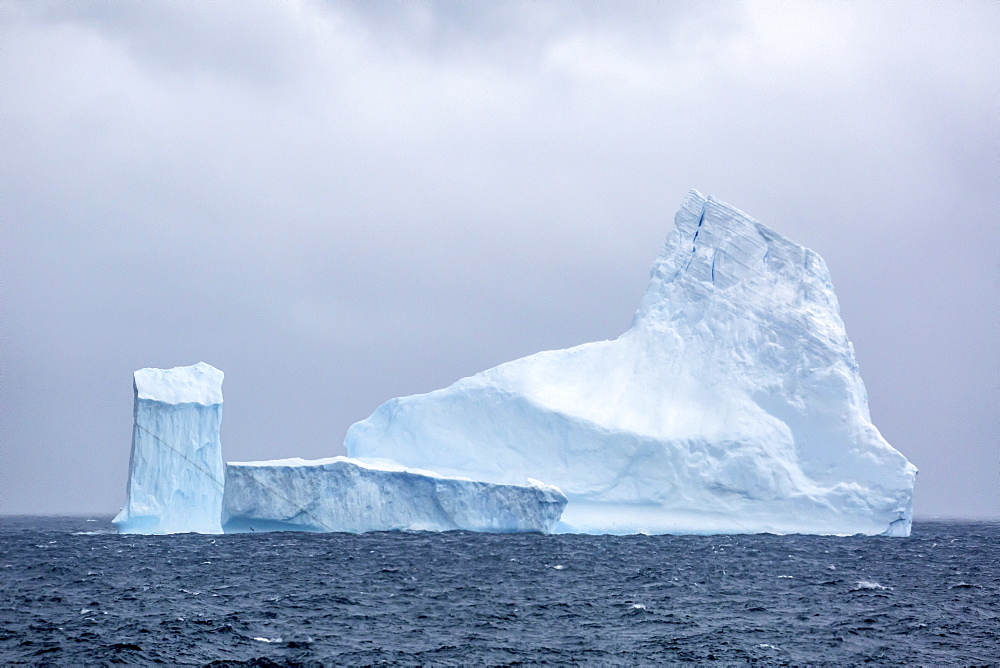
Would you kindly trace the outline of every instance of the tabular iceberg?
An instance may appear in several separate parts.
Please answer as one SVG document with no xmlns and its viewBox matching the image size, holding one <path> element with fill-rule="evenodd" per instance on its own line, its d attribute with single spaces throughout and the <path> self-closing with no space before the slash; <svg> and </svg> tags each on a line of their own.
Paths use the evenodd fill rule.
<svg viewBox="0 0 1000 668">
<path fill-rule="evenodd" d="M 134 372 L 135 417 L 126 504 L 114 521 L 121 533 L 159 534 L 188 532 L 209 533 L 288 530 L 357 532 L 387 530 L 463 530 L 497 532 L 551 532 L 568 500 L 558 489 L 530 479 L 527 485 L 499 484 L 438 475 L 430 471 L 408 469 L 391 462 L 359 461 L 342 457 L 313 461 L 298 459 L 223 464 L 220 437 L 223 373 L 208 364 L 168 369 L 144 369 Z"/>
<path fill-rule="evenodd" d="M 558 489 L 531 480 L 527 486 L 495 484 L 440 476 L 432 472 L 406 469 L 390 462 L 363 462 L 342 457 L 311 461 L 295 459 L 227 464 L 223 524 L 226 532 L 273 530 L 333 531 L 354 532 L 394 530 L 464 530 L 490 532 L 551 532 L 568 501 Z"/>
<path fill-rule="evenodd" d="M 134 422 L 126 503 L 114 522 L 122 533 L 167 533 L 182 532 L 221 533 L 221 513 L 225 475 L 220 438 L 223 372 L 205 363 L 165 370 L 147 368 L 134 372 Z"/>
<path fill-rule="evenodd" d="M 570 499 L 559 526 L 566 531 L 612 533 L 650 532 L 750 532 L 909 535 L 916 468 L 886 442 L 870 421 L 866 393 L 825 263 L 819 255 L 779 235 L 729 205 L 693 191 L 684 200 L 630 328 L 617 339 L 540 353 L 507 363 L 430 393 L 390 400 L 348 431 L 345 443 L 350 457 L 387 457 L 406 466 L 430 468 L 441 473 L 502 484 L 534 477 L 559 486 Z"/>
</svg>

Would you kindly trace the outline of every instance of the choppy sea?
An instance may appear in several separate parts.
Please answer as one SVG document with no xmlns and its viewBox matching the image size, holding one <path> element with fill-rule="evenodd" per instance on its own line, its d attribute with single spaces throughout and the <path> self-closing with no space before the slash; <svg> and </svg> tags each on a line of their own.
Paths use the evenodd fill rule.
<svg viewBox="0 0 1000 668">
<path fill-rule="evenodd" d="M 108 518 L 1 517 L 0 524 L 0 662 L 67 665 L 113 663 L 247 665 L 442 664 L 640 664 L 681 662 L 847 664 L 870 662 L 926 664 L 997 664 L 1000 654 L 1000 523 L 916 522 L 911 538 L 784 536 L 662 536 L 504 535 L 468 533 L 272 534 L 141 536 L 116 535 Z"/>
</svg>

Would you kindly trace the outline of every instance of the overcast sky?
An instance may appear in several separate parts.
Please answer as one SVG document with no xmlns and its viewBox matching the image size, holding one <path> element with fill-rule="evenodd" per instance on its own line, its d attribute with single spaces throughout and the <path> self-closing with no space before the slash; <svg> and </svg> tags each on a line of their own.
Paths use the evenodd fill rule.
<svg viewBox="0 0 1000 668">
<path fill-rule="evenodd" d="M 0 9 L 0 513 L 114 513 L 124 502 L 131 434 L 133 370 L 208 362 L 225 371 L 224 456 L 229 460 L 343 455 L 344 432 L 390 397 L 429 391 L 517 356 L 617 336 L 627 328 L 681 199 L 690 187 L 720 198 L 826 257 L 869 394 L 872 417 L 886 438 L 920 468 L 914 502 L 917 516 L 1000 517 L 1000 114 L 1000 3 L 363 2 L 5 2 Z"/>
</svg>

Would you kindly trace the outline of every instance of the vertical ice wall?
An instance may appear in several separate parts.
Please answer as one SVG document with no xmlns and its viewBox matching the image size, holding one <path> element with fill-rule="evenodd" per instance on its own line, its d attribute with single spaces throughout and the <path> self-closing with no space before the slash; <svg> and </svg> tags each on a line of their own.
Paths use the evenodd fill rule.
<svg viewBox="0 0 1000 668">
<path fill-rule="evenodd" d="M 225 476 L 225 467 L 221 452 L 220 434 L 223 372 L 205 363 L 199 363 L 192 366 L 169 369 L 142 368 L 134 373 L 134 422 L 126 503 L 114 521 L 120 532 L 151 534 L 191 532 L 206 533 L 221 533 L 221 515 Z"/>
<path fill-rule="evenodd" d="M 308 461 L 296 458 L 261 462 L 231 462 L 227 464 L 223 517 L 223 528 L 228 533 L 255 531 L 327 531 L 350 532 L 405 530 L 508 532 L 552 532 L 567 502 L 560 489 L 530 480 L 527 485 L 500 485 L 440 476 L 432 472 L 404 468 L 389 462 L 365 462 L 344 457 Z"/>
</svg>

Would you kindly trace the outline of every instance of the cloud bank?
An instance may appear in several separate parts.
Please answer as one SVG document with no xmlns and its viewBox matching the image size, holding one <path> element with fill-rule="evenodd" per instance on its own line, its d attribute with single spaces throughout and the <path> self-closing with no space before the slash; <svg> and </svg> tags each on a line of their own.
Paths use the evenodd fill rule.
<svg viewBox="0 0 1000 668">
<path fill-rule="evenodd" d="M 998 516 L 998 238 L 1000 131 L 996 4 L 719 3 L 185 3 L 7 2 L 0 6 L 0 179 L 0 228 L 2 512 L 115 512 L 124 498 L 131 416 L 131 371 L 207 361 L 227 372 L 223 440 L 229 460 L 341 454 L 345 429 L 389 397 L 430 390 L 519 355 L 616 336 L 627 327 L 681 197 L 692 186 L 725 200 L 826 257 L 869 392 L 873 418 L 888 440 L 918 465 L 917 515 Z"/>
</svg>

